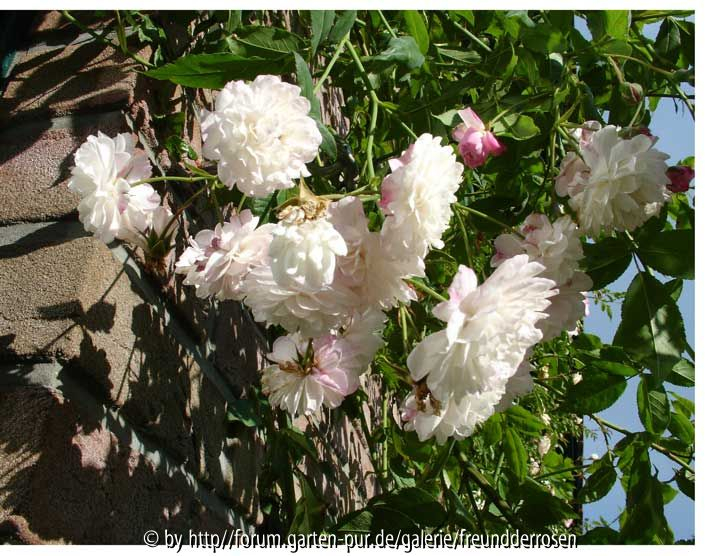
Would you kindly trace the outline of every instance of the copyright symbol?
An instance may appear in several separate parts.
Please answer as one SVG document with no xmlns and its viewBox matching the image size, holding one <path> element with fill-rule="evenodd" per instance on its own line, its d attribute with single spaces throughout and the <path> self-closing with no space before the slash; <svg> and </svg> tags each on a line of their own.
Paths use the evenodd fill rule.
<svg viewBox="0 0 720 556">
<path fill-rule="evenodd" d="M 158 545 L 159 537 L 158 533 L 153 530 L 149 530 L 144 533 L 143 539 L 145 544 L 150 547 L 155 547 Z"/>
</svg>

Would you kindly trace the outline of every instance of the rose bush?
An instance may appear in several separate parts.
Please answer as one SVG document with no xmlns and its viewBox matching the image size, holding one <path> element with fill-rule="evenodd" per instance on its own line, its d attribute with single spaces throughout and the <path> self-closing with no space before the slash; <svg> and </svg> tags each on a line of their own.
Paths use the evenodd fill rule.
<svg viewBox="0 0 720 556">
<path fill-rule="evenodd" d="M 201 296 L 241 302 L 266 329 L 272 347 L 245 412 L 269 414 L 270 419 L 245 419 L 265 432 L 270 443 L 288 442 L 277 432 L 290 426 L 284 415 L 314 417 L 330 410 L 365 419 L 364 375 L 373 375 L 381 386 L 384 419 L 365 427 L 376 478 L 383 492 L 364 509 L 342 516 L 326 516 L 315 495 L 295 500 L 293 492 L 264 493 L 268 519 L 284 532 L 410 530 L 439 526 L 490 533 L 516 528 L 528 532 L 575 531 L 585 543 L 668 543 L 674 541 L 663 507 L 678 491 L 694 498 L 694 405 L 664 387 L 694 385 L 693 356 L 676 302 L 684 280 L 693 278 L 692 159 L 670 167 L 652 132 L 652 114 L 664 96 L 695 113 L 687 88 L 694 85 L 694 27 L 683 11 L 343 12 L 293 13 L 295 32 L 261 23 L 253 12 L 187 14 L 187 50 L 173 49 L 153 14 L 118 12 L 118 21 L 153 49 L 149 61 L 121 46 L 149 78 L 179 84 L 187 96 L 200 103 L 199 89 L 220 90 L 198 115 L 202 133 L 202 158 L 174 133 L 160 143 L 182 175 L 153 175 L 149 154 L 135 149 L 130 135 L 93 136 L 77 151 L 70 188 L 82 196 L 78 214 L 86 229 L 102 241 L 122 240 L 142 247 L 150 259 L 163 261 Z M 622 298 L 622 321 L 611 345 L 582 330 L 589 299 Z M 632 377 L 639 377 L 637 410 L 645 430 L 629 432 L 596 415 L 618 400 Z M 626 508 L 602 525 L 582 523 L 581 506 L 606 496 L 618 479 L 626 493 Z M 587 460 L 573 447 L 584 434 L 583 417 L 598 424 L 607 441 L 607 454 Z M 187 211 L 213 213 L 217 225 L 187 236 L 177 224 Z M 319 109 L 331 89 L 342 94 L 340 128 Z M 650 451 L 671 459 L 676 474 L 663 483 L 651 469 Z M 627 292 L 605 291 L 632 263 L 638 271 Z M 646 36 L 645 25 L 661 22 L 657 38 Z M 180 114 L 185 123 L 196 117 L 190 109 Z M 170 247 L 178 244 L 182 252 L 175 261 Z"/>
</svg>

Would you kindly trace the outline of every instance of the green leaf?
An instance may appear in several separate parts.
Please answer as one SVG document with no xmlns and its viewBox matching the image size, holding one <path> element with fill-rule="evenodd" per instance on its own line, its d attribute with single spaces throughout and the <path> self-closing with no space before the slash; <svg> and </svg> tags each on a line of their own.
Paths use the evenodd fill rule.
<svg viewBox="0 0 720 556">
<path fill-rule="evenodd" d="M 627 243 L 617 238 L 609 237 L 592 244 L 588 243 L 583 244 L 584 258 L 581 262 L 581 267 L 590 277 L 593 281 L 593 290 L 597 290 L 605 287 L 613 282 L 622 275 L 630 263 L 632 255 Z"/>
<path fill-rule="evenodd" d="M 251 400 L 245 399 L 239 399 L 228 406 L 227 413 L 227 420 L 230 422 L 239 422 L 248 427 L 257 427 L 260 422 L 260 419 L 257 414 Z"/>
<path fill-rule="evenodd" d="M 495 123 L 494 130 L 498 135 L 510 136 L 518 140 L 525 140 L 533 137 L 540 133 L 540 129 L 536 125 L 534 121 L 531 117 L 526 115 L 511 114 L 502 117 Z"/>
<path fill-rule="evenodd" d="M 661 25 L 655 43 L 655 50 L 662 56 L 670 60 L 674 60 L 678 58 L 680 52 L 681 42 L 681 30 L 675 21 L 671 18 L 666 18 Z"/>
<path fill-rule="evenodd" d="M 638 273 L 630 285 L 622 306 L 622 319 L 614 339 L 614 344 L 626 349 L 628 354 L 651 369 L 657 382 L 662 382 L 669 375 L 685 350 L 685 335 L 681 313 L 662 283 L 648 273 Z"/>
<path fill-rule="evenodd" d="M 595 371 L 589 368 L 585 368 L 582 373 L 582 380 L 577 384 L 573 384 L 568 388 L 565 399 L 560 406 L 561 411 L 580 414 L 589 414 L 598 412 L 612 405 L 622 394 L 626 387 L 626 380 L 621 376 L 609 375 L 604 372 Z"/>
<path fill-rule="evenodd" d="M 355 534 L 359 535 L 368 534 L 372 530 L 373 516 L 372 512 L 365 509 L 361 509 L 347 514 L 341 518 L 338 522 L 331 530 L 331 532 L 336 534 L 340 533 L 350 535 Z"/>
<path fill-rule="evenodd" d="M 513 429 L 508 427 L 505 431 L 503 446 L 505 455 L 512 475 L 522 482 L 527 474 L 527 463 L 528 457 L 527 452 L 521 438 Z"/>
<path fill-rule="evenodd" d="M 628 544 L 667 544 L 673 542 L 673 536 L 664 515 L 663 485 L 650 472 L 649 457 L 646 450 L 642 453 L 637 451 L 629 472 L 625 516 L 620 533 L 620 542 Z"/>
<path fill-rule="evenodd" d="M 676 482 L 681 491 L 687 496 L 693 500 L 695 500 L 695 474 L 686 470 L 678 470 L 675 476 Z"/>
<path fill-rule="evenodd" d="M 662 231 L 648 238 L 641 239 L 639 246 L 638 255 L 645 264 L 668 276 L 672 276 L 693 279 L 695 262 L 694 243 L 694 231 L 689 229 L 671 230 Z"/>
<path fill-rule="evenodd" d="M 641 421 L 646 430 L 652 434 L 657 435 L 661 435 L 666 429 L 670 421 L 670 403 L 666 392 L 661 384 L 652 386 L 652 378 L 648 375 L 642 375 L 637 390 L 637 395 L 638 413 Z"/>
<path fill-rule="evenodd" d="M 303 57 L 296 53 L 294 54 L 297 83 L 301 90 L 301 94 L 310 101 L 311 107 L 311 114 L 314 115 L 319 116 L 320 112 L 320 104 L 319 100 L 313 92 L 314 86 L 311 73 L 307 64 Z"/>
<path fill-rule="evenodd" d="M 414 38 L 410 36 L 400 36 L 392 38 L 389 42 L 388 46 L 384 51 L 372 58 L 373 62 L 395 63 L 404 65 L 411 70 L 419 67 L 423 64 L 425 59 Z"/>
<path fill-rule="evenodd" d="M 227 22 L 225 27 L 225 31 L 230 34 L 234 33 L 242 24 L 242 10 L 229 10 L 228 15 Z"/>
<path fill-rule="evenodd" d="M 473 531 L 477 528 L 476 520 L 464 505 L 457 493 L 451 487 L 445 491 L 446 498 L 449 502 L 450 508 L 448 513 L 451 521 L 466 530 Z"/>
<path fill-rule="evenodd" d="M 283 73 L 281 64 L 258 57 L 244 57 L 227 53 L 218 54 L 192 54 L 181 57 L 173 62 L 145 72 L 147 76 L 160 80 L 167 80 L 179 85 L 196 88 L 220 89 L 228 82 L 234 80 L 251 80 L 261 74 L 270 73 Z"/>
<path fill-rule="evenodd" d="M 424 55 L 427 53 L 429 46 L 429 38 L 428 33 L 424 19 L 421 13 L 415 10 L 403 10 L 402 13 L 408 32 L 415 40 L 418 46 L 420 52 Z"/>
<path fill-rule="evenodd" d="M 533 437 L 539 436 L 542 431 L 547 428 L 544 422 L 526 409 L 518 405 L 515 405 L 506 410 L 504 413 L 507 425 L 518 431 Z"/>
<path fill-rule="evenodd" d="M 402 489 L 373 498 L 369 506 L 374 513 L 379 506 L 386 507 L 403 514 L 419 525 L 425 527 L 439 527 L 446 521 L 446 512 L 436 498 L 424 490 L 416 487 Z"/>
<path fill-rule="evenodd" d="M 537 529 L 541 529 L 549 525 L 559 523 L 564 519 L 577 519 L 577 515 L 565 501 L 553 495 L 543 486 L 528 477 L 517 489 L 517 498 L 524 502 L 517 514 L 519 519 L 524 523 Z"/>
<path fill-rule="evenodd" d="M 630 18 L 630 12 L 626 10 L 604 10 L 602 11 L 591 11 L 585 12 L 588 26 L 591 32 L 593 39 L 599 40 L 606 36 L 609 36 L 616 39 L 627 39 L 629 30 Z"/>
<path fill-rule="evenodd" d="M 437 51 L 440 55 L 465 64 L 480 64 L 486 59 L 476 52 L 471 50 L 465 51 L 458 50 L 441 47 L 437 47 Z"/>
<path fill-rule="evenodd" d="M 321 531 L 323 529 L 326 506 L 322 499 L 315 491 L 311 485 L 308 478 L 303 474 L 299 472 L 298 477 L 301 489 L 301 496 L 296 505 L 295 514 L 289 532 L 295 534 L 308 534 Z"/>
<path fill-rule="evenodd" d="M 668 427 L 672 435 L 687 444 L 690 445 L 694 444 L 695 440 L 695 428 L 691 420 L 682 413 L 676 412 L 671 412 L 670 422 Z"/>
<path fill-rule="evenodd" d="M 666 377 L 666 381 L 675 385 L 687 387 L 695 387 L 695 369 L 692 363 L 683 358 L 678 361 L 672 368 L 670 374 Z"/>
<path fill-rule="evenodd" d="M 551 25 L 546 23 L 541 23 L 532 28 L 525 28 L 521 35 L 524 44 L 531 50 L 540 54 L 559 53 L 564 52 L 567 46 L 565 38 L 562 33 Z"/>
<path fill-rule="evenodd" d="M 335 12 L 331 10 L 311 10 L 311 28 L 312 32 L 311 41 L 311 56 L 314 56 L 319 45 L 326 40 L 333 26 L 335 18 Z"/>
<path fill-rule="evenodd" d="M 337 43 L 351 30 L 355 22 L 357 14 L 356 10 L 346 10 L 340 13 L 342 14 L 337 19 L 335 24 L 328 37 L 328 41 L 332 43 Z"/>
<path fill-rule="evenodd" d="M 319 459 L 316 447 L 309 440 L 301 431 L 293 427 L 294 428 L 284 428 L 280 430 L 280 434 L 288 441 L 288 446 L 292 448 L 301 455 L 306 455 L 310 457 L 314 463 L 318 463 Z"/>
<path fill-rule="evenodd" d="M 585 483 L 578 493 L 578 501 L 583 504 L 594 502 L 602 498 L 608 494 L 614 485 L 617 479 L 617 474 L 613 465 L 612 459 L 609 453 L 597 462 L 598 466 L 587 479 Z"/>
<path fill-rule="evenodd" d="M 316 120 L 317 125 L 322 137 L 322 142 L 320 146 L 321 150 L 333 161 L 337 158 L 337 147 L 335 139 L 333 135 L 325 125 L 319 121 Z"/>
<path fill-rule="evenodd" d="M 322 121 L 319 98 L 314 94 L 314 86 L 311 74 L 308 66 L 304 59 L 298 53 L 294 53 L 295 65 L 298 84 L 301 90 L 301 94 L 310 101 L 311 106 L 310 115 L 316 122 L 322 137 L 321 149 L 333 160 L 337 157 L 337 149 L 335 140 L 333 136 Z"/>
<path fill-rule="evenodd" d="M 495 413 L 482 426 L 482 431 L 486 444 L 490 445 L 494 445 L 498 443 L 502 440 L 502 423 L 500 414 Z"/>
<path fill-rule="evenodd" d="M 684 414 L 687 418 L 692 418 L 695 413 L 695 405 L 693 401 L 687 399 L 680 395 L 675 392 L 670 392 L 673 399 L 673 408 L 678 411 Z"/>
<path fill-rule="evenodd" d="M 284 29 L 275 27 L 257 26 L 253 25 L 242 27 L 236 32 L 232 42 L 236 45 L 236 49 L 239 45 L 246 50 L 239 53 L 273 59 L 285 56 L 298 51 L 302 48 L 303 39 L 299 36 Z"/>
</svg>

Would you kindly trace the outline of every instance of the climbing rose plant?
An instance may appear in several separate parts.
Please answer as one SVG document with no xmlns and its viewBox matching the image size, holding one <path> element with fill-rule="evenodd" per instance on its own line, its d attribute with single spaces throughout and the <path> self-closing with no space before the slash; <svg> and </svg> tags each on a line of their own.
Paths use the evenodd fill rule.
<svg viewBox="0 0 720 556">
<path fill-rule="evenodd" d="M 652 130 L 652 116 L 662 98 L 694 116 L 694 26 L 685 12 L 638 11 L 386 12 L 292 12 L 298 34 L 263 22 L 263 14 L 248 12 L 186 14 L 188 51 L 171 48 L 159 16 L 118 11 L 124 39 L 120 46 L 150 79 L 177 84 L 198 109 L 152 116 L 161 142 L 153 152 L 137 148 L 132 134 L 90 136 L 75 154 L 70 189 L 82 197 L 77 211 L 86 230 L 105 243 L 120 240 L 141 248 L 149 261 L 164 261 L 198 297 L 235 301 L 266 327 L 270 347 L 255 386 L 229 410 L 229 418 L 265 434 L 275 461 L 266 467 L 263 511 L 274 528 L 293 533 L 435 529 L 498 533 L 513 527 L 525 532 L 575 532 L 586 543 L 670 543 L 675 540 L 663 508 L 677 493 L 694 498 L 694 405 L 671 386 L 694 386 L 694 351 L 687 341 L 677 299 L 694 270 L 693 159 L 669 162 Z M 321 496 L 297 464 L 318 465 L 318 454 L 290 422 L 302 415 L 312 424 L 330 411 L 361 420 L 380 493 L 363 509 L 341 516 L 325 513 Z M 597 415 L 617 401 L 630 383 L 636 384 L 641 431 L 628 431 Z M 582 329 L 592 301 L 610 313 L 612 301 L 621 301 L 621 321 L 611 345 Z M 595 524 L 581 519 L 581 506 L 605 497 L 619 479 L 627 507 Z M 585 459 L 577 447 L 587 424 L 598 426 L 608 451 Z M 197 117 L 203 149 L 198 155 L 181 135 Z M 675 474 L 661 480 L 649 455 L 669 459 Z M 636 274 L 626 292 L 607 290 L 630 267 Z M 169 155 L 176 176 L 153 170 L 159 151 Z M 340 118 L 320 109 L 331 89 L 339 99 Z M 142 59 L 131 48 L 133 38 L 152 47 L 152 59 Z M 302 485 L 300 500 L 286 484 L 292 473 Z M 215 225 L 200 228 L 192 217 L 205 214 Z M 199 89 L 217 90 L 202 107 Z M 657 36 L 646 30 L 659 22 Z"/>
</svg>

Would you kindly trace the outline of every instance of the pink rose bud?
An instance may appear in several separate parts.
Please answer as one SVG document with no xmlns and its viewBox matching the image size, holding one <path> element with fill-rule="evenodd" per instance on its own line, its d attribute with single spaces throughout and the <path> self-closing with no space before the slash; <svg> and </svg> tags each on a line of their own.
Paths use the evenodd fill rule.
<svg viewBox="0 0 720 556">
<path fill-rule="evenodd" d="M 500 156 L 506 149 L 491 132 L 485 128 L 484 124 L 477 114 L 469 107 L 457 112 L 463 121 L 453 130 L 452 135 L 459 144 L 459 150 L 465 164 L 469 167 L 474 169 L 486 162 L 488 156 Z"/>
<path fill-rule="evenodd" d="M 688 191 L 691 182 L 694 178 L 695 174 L 693 169 L 687 166 L 672 166 L 667 170 L 666 175 L 670 179 L 671 183 L 667 185 L 667 188 L 674 193 L 684 192 Z"/>
<path fill-rule="evenodd" d="M 459 151 L 466 165 L 473 169 L 485 163 L 489 153 L 486 151 L 484 138 L 485 132 L 470 129 L 466 131 L 459 144 Z"/>
<path fill-rule="evenodd" d="M 506 148 L 502 143 L 500 143 L 493 133 L 488 131 L 483 136 L 482 140 L 485 150 L 491 155 L 496 156 L 500 156 L 505 152 Z"/>
</svg>

